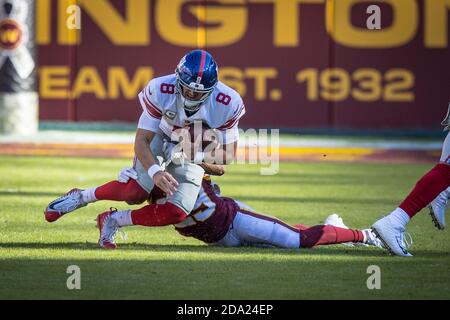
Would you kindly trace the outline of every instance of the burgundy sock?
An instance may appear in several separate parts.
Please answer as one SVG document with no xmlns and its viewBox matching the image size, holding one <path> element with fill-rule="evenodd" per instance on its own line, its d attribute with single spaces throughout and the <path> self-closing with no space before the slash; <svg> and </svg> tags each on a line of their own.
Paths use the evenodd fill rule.
<svg viewBox="0 0 450 320">
<path fill-rule="evenodd" d="M 329 225 L 317 225 L 304 230 L 300 232 L 300 246 L 303 247 L 309 248 L 313 247 L 317 245 L 321 245 L 336 244 L 348 242 L 363 242 L 364 238 L 363 234 L 360 230 L 352 229 L 346 229 L 333 226 Z"/>
</svg>

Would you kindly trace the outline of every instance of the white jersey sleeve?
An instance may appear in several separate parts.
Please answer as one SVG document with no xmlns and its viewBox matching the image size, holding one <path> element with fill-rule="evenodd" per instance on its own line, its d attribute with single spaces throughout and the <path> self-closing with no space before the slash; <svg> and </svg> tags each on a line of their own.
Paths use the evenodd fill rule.
<svg viewBox="0 0 450 320">
<path fill-rule="evenodd" d="M 216 128 L 221 131 L 223 139 L 223 144 L 228 144 L 233 143 L 239 140 L 239 126 L 238 128 L 239 121 L 246 112 L 244 103 L 243 103 L 242 99 L 238 93 L 231 89 L 230 88 L 229 96 L 231 96 L 230 103 L 228 107 L 228 111 L 225 117 L 225 121 L 220 127 Z"/>
<path fill-rule="evenodd" d="M 156 133 L 158 130 L 159 121 L 158 121 L 151 117 L 148 113 L 144 111 L 141 115 L 139 119 L 138 126 L 139 129 L 142 129 L 154 132 Z"/>
<path fill-rule="evenodd" d="M 156 81 L 152 80 L 138 95 L 141 106 L 143 109 L 143 114 L 140 119 L 138 127 L 144 129 L 149 130 L 154 132 L 158 132 L 162 116 L 162 112 L 157 100 L 158 96 L 156 93 L 154 86 Z"/>
<path fill-rule="evenodd" d="M 238 126 L 239 120 L 245 113 L 245 109 L 244 105 L 242 105 L 242 109 L 237 119 L 233 120 L 233 121 L 230 127 L 223 129 L 219 129 L 222 131 L 223 139 L 223 144 L 228 144 L 233 143 L 239 140 L 239 128 Z"/>
</svg>

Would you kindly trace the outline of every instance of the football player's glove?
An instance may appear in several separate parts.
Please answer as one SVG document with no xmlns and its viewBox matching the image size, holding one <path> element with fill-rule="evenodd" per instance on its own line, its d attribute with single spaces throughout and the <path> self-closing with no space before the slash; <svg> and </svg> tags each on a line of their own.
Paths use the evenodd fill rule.
<svg viewBox="0 0 450 320">
<path fill-rule="evenodd" d="M 123 168 L 119 173 L 118 178 L 117 180 L 122 183 L 129 183 L 127 182 L 131 179 L 137 180 L 138 176 L 137 171 L 132 168 L 131 168 L 125 167 L 127 168 Z"/>
</svg>

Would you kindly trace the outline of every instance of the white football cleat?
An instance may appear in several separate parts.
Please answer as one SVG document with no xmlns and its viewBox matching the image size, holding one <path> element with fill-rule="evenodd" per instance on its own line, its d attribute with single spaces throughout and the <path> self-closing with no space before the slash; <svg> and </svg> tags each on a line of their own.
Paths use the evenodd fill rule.
<svg viewBox="0 0 450 320">
<path fill-rule="evenodd" d="M 118 210 L 112 208 L 108 211 L 98 215 L 96 220 L 97 222 L 97 228 L 99 229 L 100 233 L 98 244 L 101 248 L 110 249 L 114 249 L 118 247 L 115 241 L 115 236 L 120 227 L 117 222 L 111 215 Z"/>
<path fill-rule="evenodd" d="M 330 225 L 342 228 L 349 229 L 344 223 L 343 220 L 338 214 L 334 213 L 325 218 L 324 225 Z"/>
<path fill-rule="evenodd" d="M 53 201 L 47 207 L 44 212 L 45 218 L 48 222 L 53 222 L 57 220 L 62 216 L 67 213 L 71 212 L 87 205 L 87 203 L 83 202 L 81 191 L 83 190 L 77 189 L 72 189 L 64 195 Z"/>
<path fill-rule="evenodd" d="M 442 192 L 432 201 L 428 207 L 430 212 L 429 212 L 432 219 L 437 229 L 442 230 L 445 228 L 445 216 L 446 208 L 447 208 L 449 204 L 450 188 L 448 188 Z"/>
<path fill-rule="evenodd" d="M 381 218 L 372 225 L 372 230 L 376 237 L 382 241 L 383 247 L 387 249 L 391 254 L 400 256 L 409 257 L 413 256 L 407 250 L 412 244 L 412 239 L 410 235 L 406 233 L 404 227 L 399 223 L 393 219 L 389 216 Z"/>
<path fill-rule="evenodd" d="M 378 238 L 377 237 L 371 229 L 365 229 L 360 231 L 364 232 L 363 233 L 365 238 L 365 242 L 364 244 L 381 248 L 384 248 L 382 241 Z"/>
<path fill-rule="evenodd" d="M 348 229 L 349 229 L 345 224 L 343 221 L 343 220 L 338 214 L 334 213 L 325 218 L 324 225 L 329 225 L 341 228 Z M 350 246 L 354 246 L 354 243 L 350 242 L 345 242 L 347 243 L 342 243 L 343 245 Z"/>
</svg>

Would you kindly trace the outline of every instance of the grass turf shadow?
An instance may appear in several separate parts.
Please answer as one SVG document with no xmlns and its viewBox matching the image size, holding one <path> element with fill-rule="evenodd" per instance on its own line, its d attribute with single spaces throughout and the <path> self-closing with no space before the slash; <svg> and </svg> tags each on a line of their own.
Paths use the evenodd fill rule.
<svg viewBox="0 0 450 320">
<path fill-rule="evenodd" d="M 313 248 L 287 249 L 283 248 L 238 247 L 209 246 L 205 244 L 193 245 L 152 244 L 138 243 L 135 242 L 131 243 L 118 243 L 118 249 L 112 251 L 134 251 L 146 251 L 166 253 L 174 253 L 178 252 L 187 253 L 208 253 L 235 254 L 251 254 L 260 255 L 266 253 L 273 255 L 297 255 L 306 254 L 309 256 L 322 256 L 326 255 L 335 256 L 353 256 L 376 257 L 386 257 L 390 255 L 383 249 L 372 247 L 348 247 L 340 245 L 320 246 Z M 42 243 L 28 242 L 7 242 L 5 243 L 0 243 L 0 249 L 44 249 L 67 250 L 99 250 L 99 252 L 106 252 L 111 250 L 100 249 L 96 243 L 88 242 L 46 242 Z M 427 257 L 450 257 L 450 253 L 443 253 L 442 251 L 418 249 L 411 252 L 418 257 L 426 258 Z M 392 257 L 393 259 L 410 260 L 397 257 Z"/>
</svg>

